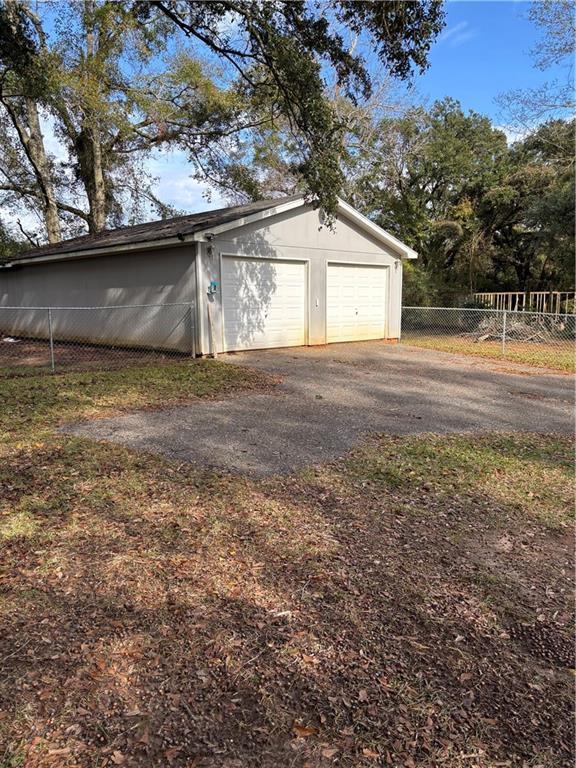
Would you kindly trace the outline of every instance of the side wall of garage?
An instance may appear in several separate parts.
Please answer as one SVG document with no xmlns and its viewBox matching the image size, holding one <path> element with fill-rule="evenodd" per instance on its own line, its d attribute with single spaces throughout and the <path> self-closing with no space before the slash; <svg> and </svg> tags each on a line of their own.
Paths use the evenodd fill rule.
<svg viewBox="0 0 576 768">
<path fill-rule="evenodd" d="M 155 249 L 25 265 L 7 270 L 0 270 L 0 334 L 48 338 L 48 313 L 43 309 L 2 309 L 8 307 L 61 307 L 51 312 L 54 335 L 59 340 L 99 343 L 110 343 L 187 351 L 192 350 L 193 334 L 197 325 L 195 244 L 188 244 L 175 248 Z M 113 308 L 128 305 L 154 305 L 182 304 L 178 306 Z M 81 310 L 80 307 L 101 307 L 106 309 Z"/>
<path fill-rule="evenodd" d="M 303 264 L 306 276 L 306 344 L 325 344 L 328 340 L 327 326 L 328 270 L 330 264 L 348 264 L 379 267 L 385 270 L 385 317 L 382 338 L 399 339 L 400 333 L 402 279 L 402 264 L 399 256 L 365 232 L 349 219 L 340 216 L 332 230 L 322 224 L 319 212 L 307 207 L 297 209 L 215 236 L 210 244 L 202 244 L 200 269 L 202 284 L 200 292 L 202 327 L 202 351 L 207 354 L 215 344 L 217 352 L 230 347 L 223 319 L 222 302 L 229 307 L 230 299 L 226 297 L 226 266 L 222 262 L 228 257 L 244 257 L 248 259 L 276 260 Z M 248 319 L 255 329 L 254 334 L 258 339 L 258 330 L 264 323 L 268 306 L 267 293 L 274 290 L 274 271 L 260 268 L 254 278 L 260 282 L 262 301 L 254 302 L 244 311 L 252 313 Z M 206 294 L 210 280 L 219 284 L 210 304 L 210 319 Z M 297 270 L 293 269 L 288 279 L 297 280 Z"/>
</svg>

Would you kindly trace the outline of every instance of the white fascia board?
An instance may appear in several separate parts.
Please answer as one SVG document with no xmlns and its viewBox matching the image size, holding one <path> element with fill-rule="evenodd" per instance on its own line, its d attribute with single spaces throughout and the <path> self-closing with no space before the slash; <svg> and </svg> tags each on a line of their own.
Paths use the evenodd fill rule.
<svg viewBox="0 0 576 768">
<path fill-rule="evenodd" d="M 417 252 L 361 214 L 349 204 L 339 198 L 338 206 L 338 210 L 375 238 L 395 251 L 403 258 L 414 259 L 418 256 Z"/>
<path fill-rule="evenodd" d="M 112 255 L 118 253 L 129 253 L 135 251 L 168 248 L 193 243 L 199 240 L 196 233 L 186 235 L 181 239 L 176 237 L 167 239 L 151 241 L 145 241 L 120 245 L 72 251 L 63 253 L 48 254 L 44 256 L 33 257 L 15 260 L 0 266 L 0 270 L 15 268 L 21 265 L 31 265 L 49 262 L 71 260 L 94 257 L 104 255 Z"/>
<path fill-rule="evenodd" d="M 392 235 L 358 212 L 349 204 L 338 198 L 338 211 L 348 218 L 354 221 L 359 227 L 396 252 L 403 258 L 413 259 L 417 258 L 417 253 Z M 245 217 L 237 219 L 215 227 L 195 233 L 199 239 L 208 240 L 215 236 L 237 228 L 269 218 L 306 205 L 304 196 L 294 200 L 275 206 Z"/>
<path fill-rule="evenodd" d="M 270 217 L 278 215 L 296 208 L 301 207 L 305 204 L 303 196 L 297 199 L 265 209 L 256 213 L 243 217 L 235 219 L 229 222 L 197 232 L 196 237 L 202 240 L 209 240 L 214 236 L 245 226 L 252 223 L 258 222 Z"/>
</svg>

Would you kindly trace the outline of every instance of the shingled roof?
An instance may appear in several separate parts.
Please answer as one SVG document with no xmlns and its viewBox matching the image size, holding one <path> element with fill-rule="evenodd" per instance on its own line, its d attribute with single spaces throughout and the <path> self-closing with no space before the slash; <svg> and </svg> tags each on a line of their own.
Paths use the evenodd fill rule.
<svg viewBox="0 0 576 768">
<path fill-rule="evenodd" d="M 45 246 L 20 253 L 11 259 L 12 263 L 25 259 L 26 260 L 54 255 L 100 249 L 105 253 L 109 249 L 124 245 L 158 241 L 160 245 L 163 240 L 186 236 L 243 218 L 290 201 L 300 199 L 300 194 L 288 197 L 258 201 L 238 206 L 228 207 L 125 227 L 103 231 L 96 235 L 88 235 L 65 240 L 57 244 Z"/>
</svg>

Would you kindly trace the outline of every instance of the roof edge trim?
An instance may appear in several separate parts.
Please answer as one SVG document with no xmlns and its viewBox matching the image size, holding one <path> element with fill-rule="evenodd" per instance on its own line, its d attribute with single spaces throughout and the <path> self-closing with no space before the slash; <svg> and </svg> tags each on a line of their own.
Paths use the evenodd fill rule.
<svg viewBox="0 0 576 768">
<path fill-rule="evenodd" d="M 0 270 L 16 268 L 20 266 L 59 261 L 74 260 L 109 255 L 117 253 L 129 253 L 133 251 L 167 248 L 198 242 L 198 233 L 191 233 L 181 238 L 177 237 L 111 246 L 51 254 L 40 256 L 20 259 L 0 265 Z"/>
<path fill-rule="evenodd" d="M 271 206 L 260 211 L 216 226 L 178 237 L 173 237 L 112 246 L 105 246 L 20 259 L 0 265 L 0 270 L 7 270 L 27 265 L 87 258 L 118 253 L 129 253 L 135 251 L 175 247 L 193 243 L 211 240 L 214 236 L 305 206 L 307 202 L 304 195 L 286 202 Z M 349 204 L 338 197 L 338 212 L 355 223 L 374 238 L 396 252 L 401 258 L 414 259 L 419 255 L 412 249 L 359 212 Z"/>
<path fill-rule="evenodd" d="M 305 204 L 304 195 L 295 199 L 267 208 L 253 214 L 235 219 L 212 228 L 208 228 L 198 231 L 196 234 L 199 238 L 205 240 L 209 239 L 213 236 L 257 222 L 267 218 L 281 214 L 296 208 L 301 207 Z"/>
<path fill-rule="evenodd" d="M 338 210 L 375 238 L 395 251 L 402 257 L 408 259 L 416 259 L 418 256 L 417 252 L 412 249 L 401 241 L 360 213 L 349 204 L 339 198 L 338 206 Z"/>
<path fill-rule="evenodd" d="M 401 258 L 414 259 L 418 257 L 418 253 L 360 213 L 349 204 L 338 197 L 338 212 L 354 222 L 362 229 L 371 235 L 376 239 L 396 252 Z M 210 229 L 201 230 L 195 234 L 202 239 L 209 239 L 214 236 L 233 230 L 294 209 L 306 205 L 305 196 L 296 199 L 263 210 L 245 217 L 239 218 Z"/>
</svg>

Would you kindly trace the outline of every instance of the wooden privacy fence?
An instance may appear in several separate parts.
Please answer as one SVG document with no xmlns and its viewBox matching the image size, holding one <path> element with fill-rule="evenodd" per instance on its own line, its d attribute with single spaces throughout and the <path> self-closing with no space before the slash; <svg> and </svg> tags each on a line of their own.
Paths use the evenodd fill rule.
<svg viewBox="0 0 576 768">
<path fill-rule="evenodd" d="M 576 301 L 576 291 L 533 291 L 531 292 L 485 292 L 473 294 L 474 301 L 492 309 L 515 311 L 528 311 L 542 313 L 551 313 L 556 315 L 574 313 Z"/>
</svg>

